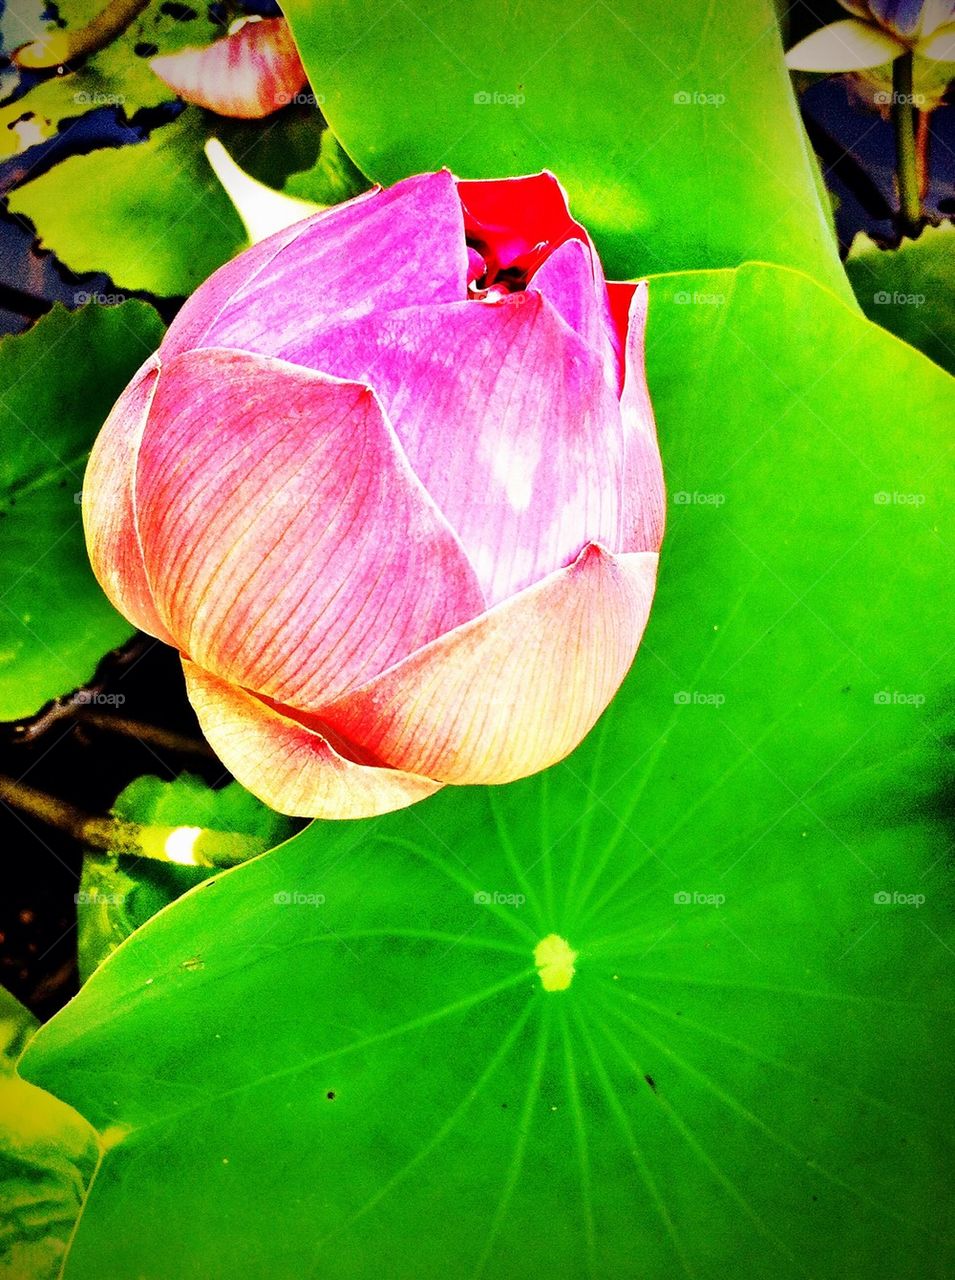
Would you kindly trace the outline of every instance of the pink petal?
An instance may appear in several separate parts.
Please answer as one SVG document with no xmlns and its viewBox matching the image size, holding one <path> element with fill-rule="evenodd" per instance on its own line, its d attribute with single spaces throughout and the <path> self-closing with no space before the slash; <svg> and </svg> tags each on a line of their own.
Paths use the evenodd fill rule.
<svg viewBox="0 0 955 1280">
<path fill-rule="evenodd" d="M 619 544 L 625 551 L 658 551 L 663 539 L 666 502 L 664 480 L 653 412 L 646 380 L 645 363 L 645 334 L 649 295 L 647 282 L 641 282 L 634 289 L 629 312 L 629 329 L 627 338 L 625 383 L 620 405 L 625 439 L 624 500 L 621 514 L 622 522 Z"/>
<path fill-rule="evenodd" d="M 468 262 L 467 283 L 469 285 L 483 275 L 486 269 L 486 264 L 482 255 L 468 245 L 466 252 Z"/>
<path fill-rule="evenodd" d="M 622 344 L 613 321 L 607 290 L 599 260 L 591 245 L 576 239 L 566 241 L 547 257 L 528 283 L 528 288 L 540 292 L 603 362 L 610 385 L 619 394 L 623 380 Z"/>
<path fill-rule="evenodd" d="M 334 730 L 396 768 L 453 783 L 499 783 L 526 776 L 563 758 L 582 740 L 611 699 L 630 666 L 645 627 L 654 590 L 657 556 L 649 553 L 613 556 L 591 543 L 574 564 L 417 652 L 400 664 L 323 709 L 321 718 Z"/>
<path fill-rule="evenodd" d="M 466 297 L 468 265 L 461 210 L 451 175 L 445 171 L 407 179 L 386 190 L 377 190 L 321 213 L 267 239 L 219 270 L 194 294 L 171 327 L 161 349 L 166 356 L 197 347 L 224 346 L 276 355 L 304 334 L 312 334 L 331 321 L 343 322 L 372 312 L 411 305 L 457 301 Z"/>
<path fill-rule="evenodd" d="M 438 791 L 441 784 L 409 773 L 356 763 L 340 755 L 321 734 L 271 708 L 253 695 L 219 679 L 184 659 L 187 692 L 207 740 L 229 770 L 245 787 L 276 811 L 295 816 L 340 819 L 370 817 L 408 806 Z"/>
<path fill-rule="evenodd" d="M 496 303 L 467 302 L 439 308 L 410 308 L 402 313 L 378 314 L 296 341 L 281 353 L 290 360 L 373 385 L 419 477 L 459 536 L 491 605 L 573 561 L 588 540 L 617 546 L 623 455 L 619 403 L 605 380 L 600 362 L 538 292 L 515 293 Z"/>
<path fill-rule="evenodd" d="M 114 607 L 139 628 L 168 643 L 173 643 L 155 608 L 146 573 L 136 525 L 133 485 L 138 451 L 156 387 L 159 363 L 155 354 L 145 362 L 113 408 L 94 445 L 84 477 L 82 508 L 88 554 L 96 577 Z"/>
<path fill-rule="evenodd" d="M 153 58 L 150 67 L 179 97 L 224 116 L 244 118 L 262 118 L 291 103 L 306 85 L 306 75 L 286 21 L 282 17 L 247 22 L 238 30 L 201 48 L 191 47 L 177 53 Z"/>
<path fill-rule="evenodd" d="M 241 292 L 250 293 L 262 271 L 308 228 L 349 206 L 343 205 L 320 213 L 270 236 L 244 251 L 213 274 L 188 298 L 168 329 L 160 348 L 163 357 L 167 358 L 204 345 L 207 332 L 221 313 L 229 308 L 234 298 Z M 376 194 L 376 190 L 357 197 L 357 201 L 368 200 Z"/>
<path fill-rule="evenodd" d="M 479 585 L 455 537 L 413 473 L 373 393 L 366 388 L 248 353 L 212 349 L 176 357 L 163 366 L 140 452 L 136 492 L 143 553 L 159 611 L 180 648 L 208 672 L 306 711 L 362 682 L 485 607 Z"/>
</svg>

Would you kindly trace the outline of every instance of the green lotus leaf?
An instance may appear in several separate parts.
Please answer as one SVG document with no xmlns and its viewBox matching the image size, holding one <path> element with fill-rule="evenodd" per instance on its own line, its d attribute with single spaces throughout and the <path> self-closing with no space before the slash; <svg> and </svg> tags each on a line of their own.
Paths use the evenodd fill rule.
<svg viewBox="0 0 955 1280">
<path fill-rule="evenodd" d="M 869 318 L 919 349 L 951 373 L 955 373 L 955 228 L 949 222 L 937 227 L 927 227 L 916 241 L 904 240 L 897 250 L 882 250 L 861 233 L 855 241 L 846 264 L 846 269 L 860 305 Z"/>
<path fill-rule="evenodd" d="M 477 13 L 468 0 L 433 0 L 383 7 L 372 0 L 286 0 L 285 10 L 311 80 L 333 130 L 364 174 L 382 183 L 445 165 L 461 177 L 486 178 L 551 169 L 567 187 L 575 214 L 593 234 L 610 277 L 628 278 L 675 269 L 731 266 L 756 258 L 802 268 L 850 299 L 814 160 L 806 142 L 786 69 L 778 26 L 769 0 L 751 0 L 735 8 L 731 19 L 697 0 L 675 0 L 663 7 L 630 1 L 573 9 L 544 0 L 489 0 Z"/>
<path fill-rule="evenodd" d="M 92 442 L 125 384 L 160 341 L 163 326 L 155 310 L 140 301 L 129 301 L 117 306 L 88 305 L 72 313 L 59 306 L 22 335 L 6 336 L 0 343 L 0 433 L 0 556 L 5 570 L 0 595 L 0 719 L 15 720 L 35 714 L 44 703 L 88 681 L 100 656 L 128 638 L 133 628 L 113 610 L 93 576 L 86 556 L 79 503 L 85 465 Z"/>
<path fill-rule="evenodd" d="M 334 1276 L 338 1280 L 475 1276 L 618 1280 L 942 1276 L 953 1267 L 948 1199 L 953 924 L 945 839 L 950 833 L 949 571 L 953 529 L 944 468 L 953 382 L 940 369 L 801 274 L 754 265 L 652 280 L 648 361 L 671 499 L 658 596 L 636 667 L 597 729 L 571 758 L 544 774 L 503 788 L 447 789 L 422 805 L 366 822 L 316 823 L 279 849 L 205 882 L 134 933 L 27 1047 L 21 1071 L 114 1134 L 81 1215 L 64 1270 L 65 1280 Z"/>
</svg>

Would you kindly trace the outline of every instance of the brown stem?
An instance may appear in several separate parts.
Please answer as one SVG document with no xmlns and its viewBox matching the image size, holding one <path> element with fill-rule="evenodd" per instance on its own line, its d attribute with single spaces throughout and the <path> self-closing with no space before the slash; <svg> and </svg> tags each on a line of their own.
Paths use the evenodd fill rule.
<svg viewBox="0 0 955 1280">
<path fill-rule="evenodd" d="M 916 169 L 915 130 L 915 114 L 913 86 L 913 54 L 907 51 L 893 61 L 893 90 L 891 111 L 896 143 L 896 176 L 899 200 L 898 229 L 905 236 L 915 238 L 920 230 L 922 216 Z"/>
<path fill-rule="evenodd" d="M 70 803 L 49 795 L 12 778 L 0 776 L 0 801 L 69 835 L 80 844 L 113 855 L 124 854 L 188 866 L 215 868 L 235 865 L 262 851 L 262 843 L 248 835 L 186 826 L 175 827 L 136 824 L 118 818 L 89 815 Z"/>
<path fill-rule="evenodd" d="M 930 177 L 929 166 L 929 153 L 931 134 L 931 112 L 920 110 L 917 113 L 916 140 L 916 168 L 920 197 L 924 201 L 927 195 Z"/>
<path fill-rule="evenodd" d="M 137 842 L 133 841 L 130 849 L 130 831 L 135 831 L 134 825 L 111 819 L 90 816 L 70 803 L 49 795 L 12 778 L 0 776 L 0 801 L 41 820 L 47 825 L 64 832 L 79 842 L 101 849 L 117 852 L 138 852 Z"/>
<path fill-rule="evenodd" d="M 214 754 L 207 744 L 146 723 L 102 713 L 81 710 L 77 716 L 79 723 L 131 737 L 149 745 L 174 753 L 199 756 L 208 759 L 214 758 Z"/>
</svg>

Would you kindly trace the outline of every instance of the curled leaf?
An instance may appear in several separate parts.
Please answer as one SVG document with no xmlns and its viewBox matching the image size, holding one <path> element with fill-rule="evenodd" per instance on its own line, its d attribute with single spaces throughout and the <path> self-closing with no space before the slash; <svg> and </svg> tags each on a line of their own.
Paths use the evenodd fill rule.
<svg viewBox="0 0 955 1280">
<path fill-rule="evenodd" d="M 255 244 L 322 209 L 321 205 L 278 192 L 257 180 L 240 168 L 218 139 L 210 138 L 204 148 L 207 159 L 242 221 L 251 243 Z"/>
</svg>

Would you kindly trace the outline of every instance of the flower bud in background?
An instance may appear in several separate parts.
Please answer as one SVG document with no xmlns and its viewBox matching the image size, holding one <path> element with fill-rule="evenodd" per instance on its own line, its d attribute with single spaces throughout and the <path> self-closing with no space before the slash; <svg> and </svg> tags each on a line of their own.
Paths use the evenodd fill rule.
<svg viewBox="0 0 955 1280">
<path fill-rule="evenodd" d="M 813 32 L 787 52 L 786 62 L 790 69 L 814 72 L 850 72 L 879 67 L 906 53 L 912 52 L 931 61 L 944 62 L 955 60 L 955 0 L 839 0 L 840 5 L 854 17 L 829 24 Z"/>
<path fill-rule="evenodd" d="M 913 48 L 935 37 L 942 28 L 955 22 L 955 0 L 839 0 L 840 4 L 848 11 L 860 19 L 874 23 Z"/>
<path fill-rule="evenodd" d="M 235 22 L 227 35 L 202 48 L 191 47 L 174 54 L 153 57 L 150 68 L 181 98 L 224 116 L 244 118 L 262 118 L 293 102 L 306 87 L 306 75 L 285 18 L 262 19 L 250 17 Z"/>
<path fill-rule="evenodd" d="M 607 285 L 589 237 L 569 214 L 562 189 L 550 174 L 488 182 L 458 182 L 443 172 L 417 176 L 308 218 L 256 245 L 216 273 L 194 294 L 114 409 L 94 448 L 83 490 L 87 541 L 96 575 L 115 605 L 138 626 L 181 650 L 189 695 L 210 744 L 242 783 L 277 810 L 302 816 L 361 817 L 408 805 L 449 783 L 499 783 L 525 776 L 564 758 L 582 739 L 611 699 L 633 660 L 650 610 L 663 523 L 663 480 L 642 362 L 647 286 Z"/>
</svg>

